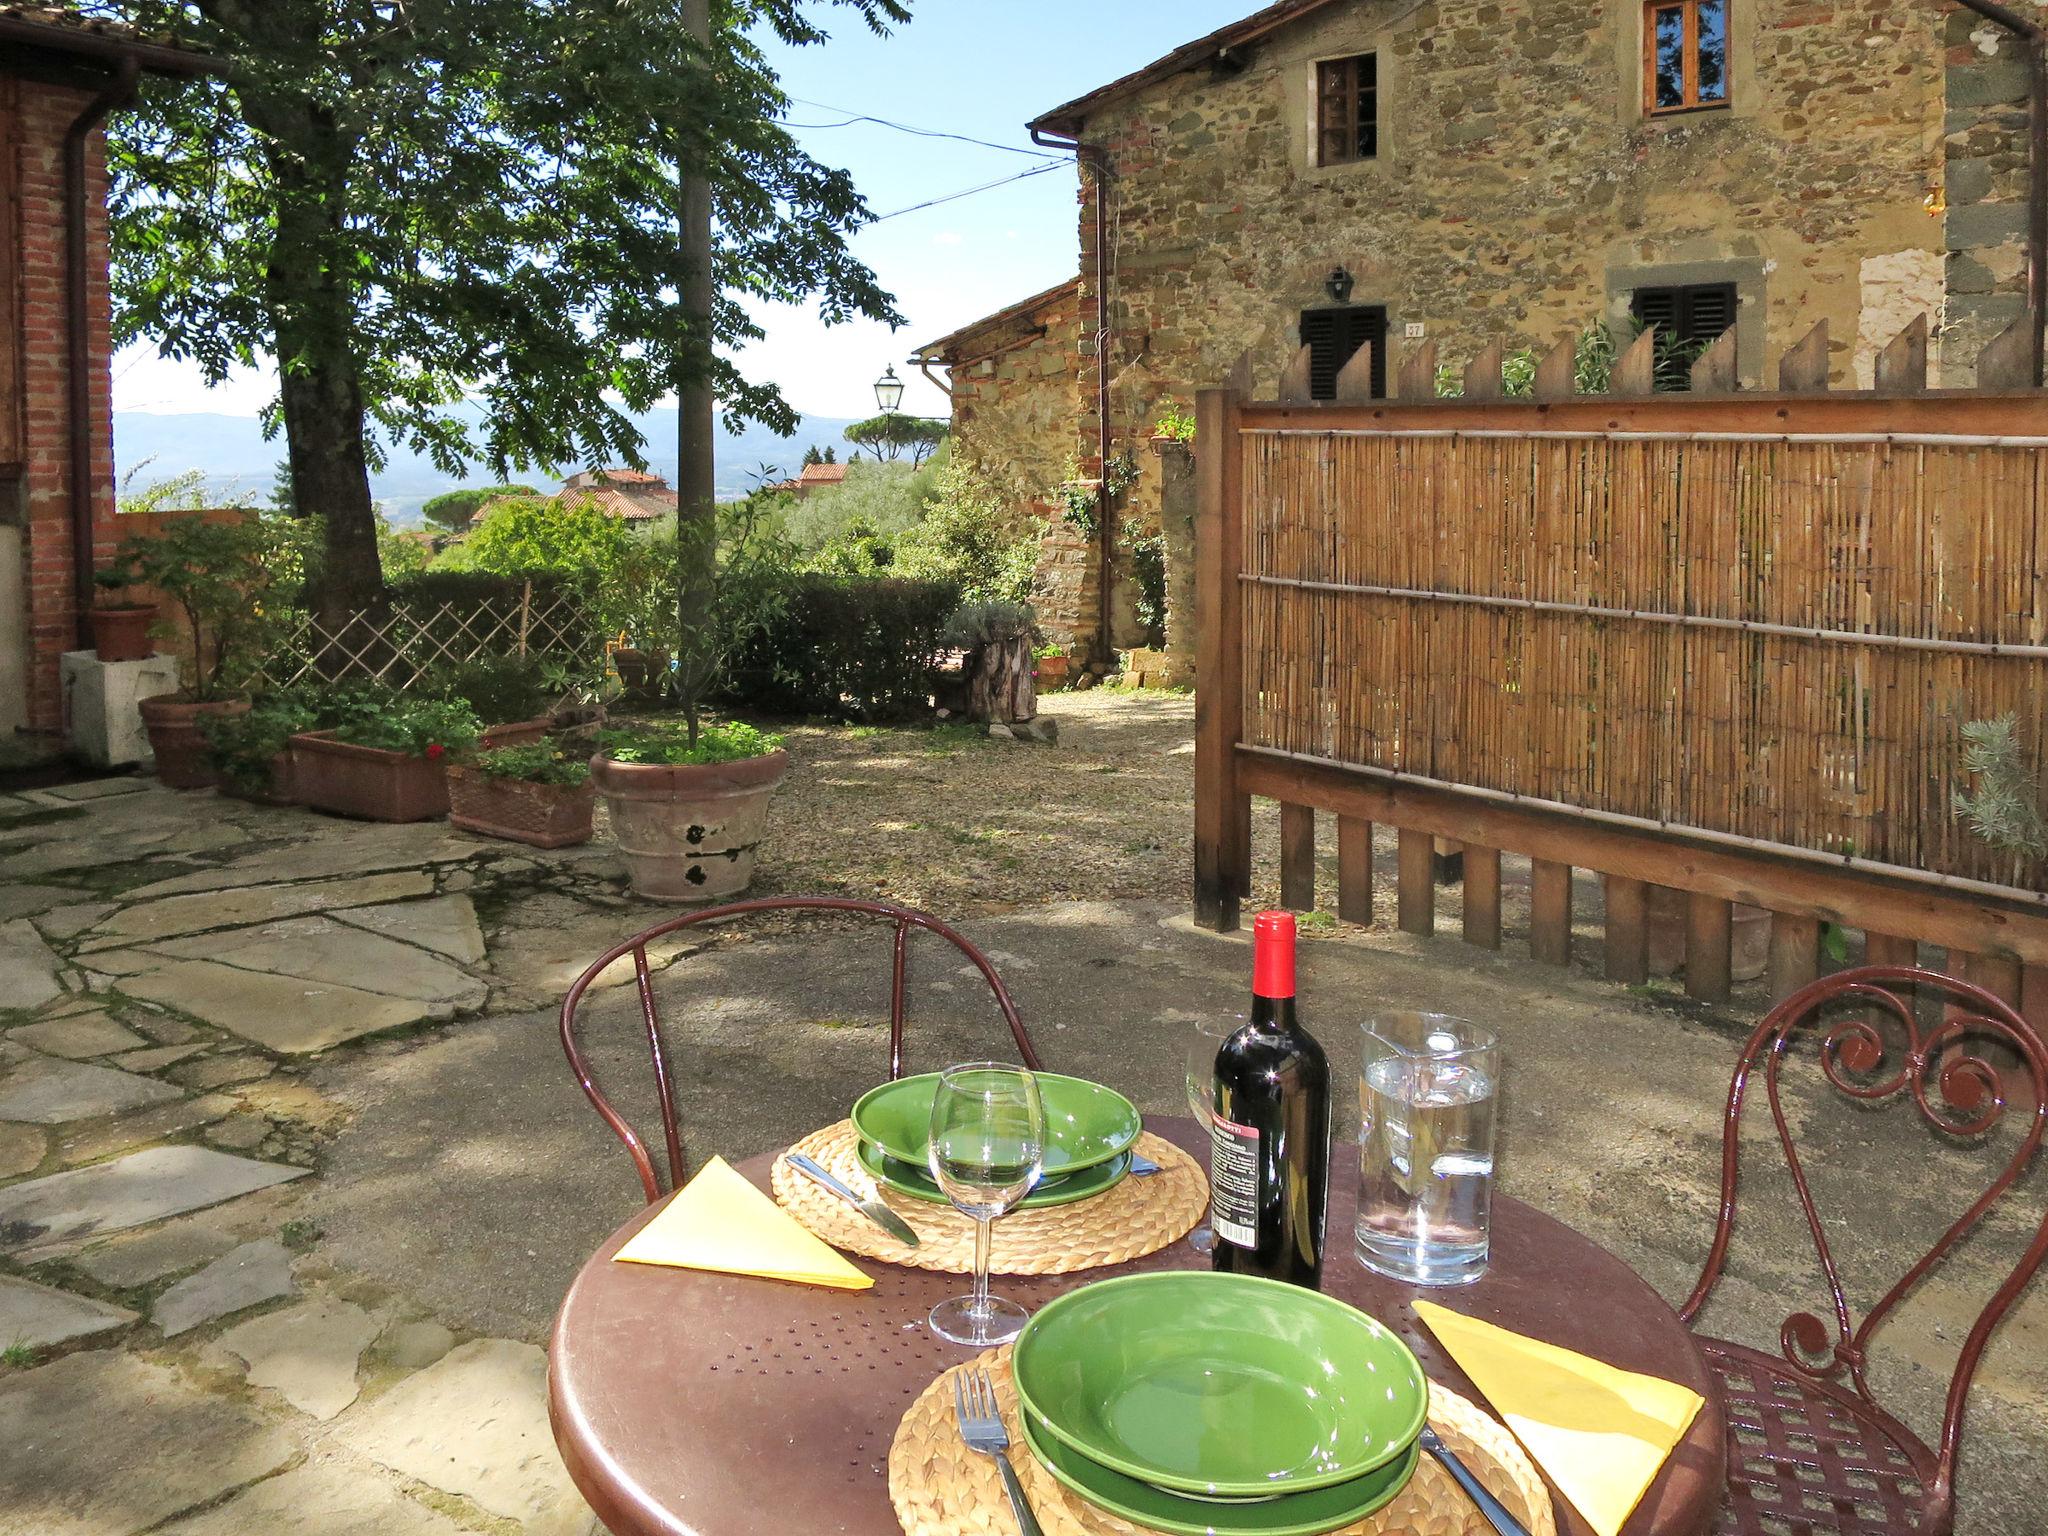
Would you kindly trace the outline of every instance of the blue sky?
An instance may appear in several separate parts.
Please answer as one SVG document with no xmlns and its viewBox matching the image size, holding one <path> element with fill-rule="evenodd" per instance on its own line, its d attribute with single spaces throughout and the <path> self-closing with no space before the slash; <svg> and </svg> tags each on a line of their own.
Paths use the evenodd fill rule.
<svg viewBox="0 0 2048 1536">
<path fill-rule="evenodd" d="M 740 359 L 751 376 L 772 378 L 800 411 L 851 418 L 873 413 L 872 380 L 891 362 L 909 384 L 904 409 L 943 415 L 944 399 L 902 362 L 913 347 L 1073 274 L 1077 255 L 1073 166 L 866 124 L 800 128 L 799 137 L 819 160 L 849 169 L 875 213 L 886 214 L 1046 163 L 1048 172 L 938 206 L 882 219 L 856 236 L 855 249 L 893 293 L 908 322 L 898 333 L 864 322 L 826 329 L 807 311 L 774 307 L 760 316 L 769 335 Z M 797 124 L 838 124 L 854 113 L 1029 149 L 1025 121 L 1257 8 L 1253 0 L 913 0 L 913 21 L 887 38 L 874 38 L 853 17 L 819 9 L 835 36 L 826 45 L 804 49 L 772 48 Z M 115 359 L 115 406 L 120 410 L 257 412 L 272 392 L 271 380 L 260 370 L 208 392 L 188 365 L 165 362 L 138 346 Z"/>
</svg>

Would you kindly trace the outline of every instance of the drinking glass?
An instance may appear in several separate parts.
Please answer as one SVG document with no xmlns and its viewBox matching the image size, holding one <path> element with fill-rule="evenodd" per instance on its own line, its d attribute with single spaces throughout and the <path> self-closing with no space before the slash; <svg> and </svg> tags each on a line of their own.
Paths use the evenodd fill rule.
<svg viewBox="0 0 2048 1536">
<path fill-rule="evenodd" d="M 1416 1285 L 1457 1285 L 1476 1281 L 1487 1268 L 1500 1050 L 1493 1032 L 1468 1021 L 1434 1013 L 1404 1012 L 1376 1016 L 1365 1025 L 1361 1080 L 1360 1181 L 1355 1231 L 1357 1258 L 1375 1272 Z"/>
<path fill-rule="evenodd" d="M 1215 1078 L 1214 1070 L 1216 1058 L 1222 1046 L 1243 1024 L 1243 1017 L 1231 1015 L 1204 1015 L 1196 1020 L 1189 1043 L 1186 1062 L 1186 1094 L 1191 1113 L 1206 1135 L 1210 1131 L 1214 1118 Z M 1198 1253 L 1209 1254 L 1214 1248 L 1214 1233 L 1206 1212 L 1201 1223 L 1188 1234 L 1187 1243 Z"/>
<path fill-rule="evenodd" d="M 954 1207 L 976 1222 L 974 1281 L 972 1294 L 940 1303 L 929 1316 L 932 1331 L 951 1342 L 984 1347 L 1009 1341 L 1020 1332 L 1029 1314 L 1021 1305 L 989 1295 L 988 1278 L 993 1220 L 1015 1206 L 1031 1189 L 1041 1173 L 1045 1138 L 1045 1117 L 1036 1076 L 1022 1067 L 992 1062 L 958 1064 L 942 1073 L 933 1100 L 929 1139 L 929 1162 L 935 1180 Z"/>
</svg>

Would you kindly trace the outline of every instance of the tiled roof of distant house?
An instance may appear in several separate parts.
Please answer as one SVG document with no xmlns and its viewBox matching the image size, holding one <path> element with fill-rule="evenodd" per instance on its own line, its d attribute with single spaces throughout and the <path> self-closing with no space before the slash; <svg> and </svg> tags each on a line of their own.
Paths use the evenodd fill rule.
<svg viewBox="0 0 2048 1536">
<path fill-rule="evenodd" d="M 630 522 L 645 522 L 676 514 L 680 499 L 661 476 L 628 470 L 595 471 L 600 483 L 587 483 L 589 472 L 573 477 L 550 499 L 563 506 L 577 501 Z M 503 503 L 520 498 L 497 497 L 479 506 L 470 519 L 471 526 L 480 524 Z"/>
<path fill-rule="evenodd" d="M 813 489 L 826 485 L 837 485 L 845 480 L 849 464 L 836 462 L 810 464 L 803 467 L 797 483 L 808 489 Z"/>
</svg>

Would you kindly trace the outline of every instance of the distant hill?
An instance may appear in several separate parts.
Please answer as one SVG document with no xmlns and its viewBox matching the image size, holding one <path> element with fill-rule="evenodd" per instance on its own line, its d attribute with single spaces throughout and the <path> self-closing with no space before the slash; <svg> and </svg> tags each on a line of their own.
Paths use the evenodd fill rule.
<svg viewBox="0 0 2048 1536">
<path fill-rule="evenodd" d="M 136 477 L 140 485 L 197 469 L 204 473 L 210 492 L 222 497 L 242 493 L 267 501 L 284 447 L 282 440 L 265 442 L 258 419 L 214 413 L 165 414 L 118 412 L 114 416 L 115 456 L 120 475 L 147 464 Z M 754 474 L 764 463 L 794 477 L 807 446 L 832 447 L 842 461 L 854 452 L 841 434 L 853 419 L 806 417 L 795 434 L 786 440 L 756 425 L 737 435 L 720 431 L 715 480 L 720 498 L 736 497 L 751 488 Z M 450 480 L 422 456 L 394 452 L 384 470 L 371 474 L 372 493 L 394 523 L 415 523 L 424 500 L 460 485 L 493 483 L 481 473 L 464 482 Z M 676 411 L 664 408 L 634 419 L 644 436 L 650 469 L 675 482 Z M 546 490 L 559 478 L 534 473 L 519 478 Z"/>
</svg>

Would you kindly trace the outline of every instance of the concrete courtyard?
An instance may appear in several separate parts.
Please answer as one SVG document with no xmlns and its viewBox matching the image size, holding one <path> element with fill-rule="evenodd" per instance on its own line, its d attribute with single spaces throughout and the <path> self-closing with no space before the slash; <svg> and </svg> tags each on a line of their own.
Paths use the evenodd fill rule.
<svg viewBox="0 0 2048 1536">
<path fill-rule="evenodd" d="M 555 1034 L 554 1005 L 588 959 L 664 913 L 630 898 L 604 844 L 546 854 L 426 825 L 381 828 L 169 790 L 134 777 L 0 796 L 0 1534 L 213 1536 L 286 1529 L 318 1536 L 586 1533 L 592 1521 L 558 1465 L 545 1422 L 543 1344 L 554 1305 L 582 1260 L 641 1199 L 629 1162 L 569 1078 Z M 1528 962 L 1510 900 L 1510 944 L 1499 954 L 1390 931 L 1314 933 L 1303 949 L 1303 1008 L 1345 1083 L 1356 1075 L 1359 1022 L 1379 1007 L 1428 1006 L 1494 1023 L 1510 1052 L 1501 1163 L 1505 1187 L 1608 1245 L 1675 1302 L 1688 1291 L 1709 1237 L 1718 1181 L 1718 1109 L 1746 1020 Z M 692 1156 L 752 1156 L 833 1120 L 886 1070 L 887 947 L 856 930 L 784 925 L 675 945 L 658 955 Z M 1171 870 L 1151 898 L 984 901 L 948 913 L 996 959 L 1049 1065 L 1116 1084 L 1151 1114 L 1184 1114 L 1181 1054 L 1190 1018 L 1242 1006 L 1248 942 L 1194 931 L 1184 915 L 1185 842 L 1148 850 Z M 1789 1073 L 1788 1107 L 1859 1304 L 1870 1304 L 1986 1182 L 2013 1124 L 1980 1149 L 1943 1146 L 1903 1104 L 1864 1110 L 1822 1093 L 1811 1069 Z M 2037 1530 L 2048 1499 L 2048 1287 L 2035 1285 L 1992 1345 L 1972 1400 L 1960 1482 L 1965 1536 Z M 2039 1172 L 1898 1316 L 1877 1350 L 1880 1394 L 1931 1439 L 1959 1340 L 2042 1220 Z M 1717 1333 L 1770 1345 L 1787 1310 L 1823 1307 L 1811 1249 L 1769 1145 L 1758 1142 L 1733 1268 L 1708 1323 Z M 1056 781 L 1119 755 L 1154 762 L 1166 793 L 1185 782 L 1187 710 L 1134 708 L 1143 731 L 1115 741 L 1110 705 L 1080 705 L 1060 747 L 1009 749 L 1017 799 L 1057 812 Z M 912 1069 L 1000 1048 L 1002 1027 L 979 982 L 938 944 L 912 950 Z M 629 1104 L 648 1102 L 630 989 L 610 988 L 589 1014 L 599 1067 Z M 930 787 L 873 774 L 850 805 L 856 832 L 929 812 Z M 807 842 L 801 886 L 890 895 L 898 885 L 851 864 L 828 882 Z M 762 888 L 798 889 L 770 844 Z"/>
</svg>

